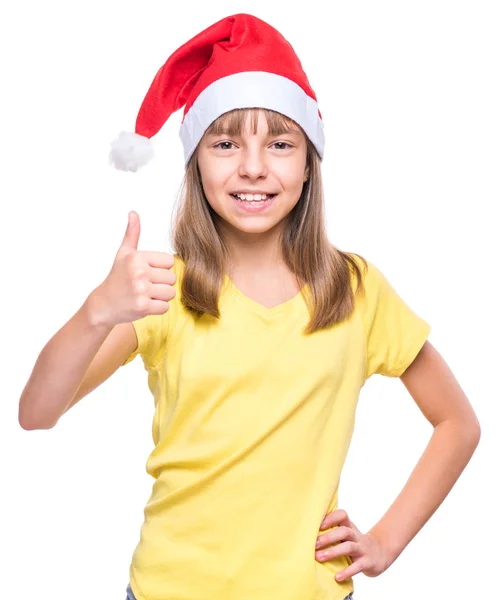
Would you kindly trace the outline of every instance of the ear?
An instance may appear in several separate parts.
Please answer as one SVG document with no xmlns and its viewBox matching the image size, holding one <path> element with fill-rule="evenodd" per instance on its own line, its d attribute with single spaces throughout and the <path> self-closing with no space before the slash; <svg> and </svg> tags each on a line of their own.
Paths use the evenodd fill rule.
<svg viewBox="0 0 500 600">
<path fill-rule="evenodd" d="M 309 167 L 307 167 L 305 171 L 304 177 L 304 181 L 307 181 L 309 177 Z"/>
</svg>

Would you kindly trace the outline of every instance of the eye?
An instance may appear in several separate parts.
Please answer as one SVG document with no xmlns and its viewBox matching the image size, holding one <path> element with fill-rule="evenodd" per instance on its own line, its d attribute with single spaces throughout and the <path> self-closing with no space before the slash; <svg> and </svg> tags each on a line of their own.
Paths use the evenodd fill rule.
<svg viewBox="0 0 500 600">
<path fill-rule="evenodd" d="M 231 142 L 227 141 L 223 141 L 218 143 L 213 147 L 218 148 L 223 144 L 235 145 Z M 219 148 L 222 149 L 227 149 L 225 148 Z M 228 149 L 230 149 L 229 147 Z"/>
<path fill-rule="evenodd" d="M 223 150 L 231 150 L 227 146 L 223 147 L 221 146 L 226 145 L 233 146 L 235 145 L 231 142 L 227 141 L 223 141 L 214 145 L 214 148 L 217 148 Z M 283 146 L 277 149 L 281 149 L 285 150 L 288 149 L 293 148 L 293 146 L 285 142 L 281 141 L 280 142 L 276 142 L 271 145 L 274 146 L 280 144 Z"/>
<path fill-rule="evenodd" d="M 285 142 L 279 141 L 281 142 L 276 142 L 272 145 L 282 144 L 282 145 L 287 147 L 287 148 L 291 148 L 293 147 L 289 144 Z M 285 149 L 286 149 L 286 148 L 282 148 Z"/>
</svg>

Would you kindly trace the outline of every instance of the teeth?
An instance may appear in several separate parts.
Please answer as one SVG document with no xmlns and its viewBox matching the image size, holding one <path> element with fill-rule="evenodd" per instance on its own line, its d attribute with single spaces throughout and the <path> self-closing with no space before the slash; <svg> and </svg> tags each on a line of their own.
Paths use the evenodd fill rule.
<svg viewBox="0 0 500 600">
<path fill-rule="evenodd" d="M 268 197 L 267 194 L 243 194 L 239 193 L 241 194 L 233 194 L 233 195 L 242 200 L 247 201 L 256 201 L 267 200 Z"/>
</svg>

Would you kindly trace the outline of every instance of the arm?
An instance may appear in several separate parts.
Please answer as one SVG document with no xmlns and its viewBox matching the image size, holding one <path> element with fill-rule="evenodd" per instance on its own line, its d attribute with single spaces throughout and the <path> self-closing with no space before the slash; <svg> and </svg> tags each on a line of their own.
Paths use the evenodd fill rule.
<svg viewBox="0 0 500 600">
<path fill-rule="evenodd" d="M 425 417 L 434 426 L 434 432 L 424 452 L 399 495 L 381 519 L 368 533 L 376 538 L 387 550 L 392 564 L 445 499 L 469 461 L 479 442 L 480 436 L 480 425 L 471 405 L 447 364 L 434 347 L 427 340 L 421 351 L 400 378 Z"/>
<path fill-rule="evenodd" d="M 69 320 L 47 343 L 40 353 L 20 399 L 18 420 L 22 428 L 28 430 L 53 428 L 64 413 L 80 399 L 110 376 L 125 360 L 138 342 L 131 323 L 122 323 L 113 327 L 101 321 L 97 305 L 92 293 L 82 306 Z"/>
</svg>

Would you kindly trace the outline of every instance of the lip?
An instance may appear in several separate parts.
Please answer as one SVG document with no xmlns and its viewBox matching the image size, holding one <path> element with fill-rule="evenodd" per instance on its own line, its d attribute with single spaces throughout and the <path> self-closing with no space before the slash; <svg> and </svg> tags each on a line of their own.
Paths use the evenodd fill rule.
<svg viewBox="0 0 500 600">
<path fill-rule="evenodd" d="M 239 190 L 232 192 L 229 193 L 232 194 L 240 194 L 238 193 L 247 194 L 270 194 L 270 195 L 274 194 L 276 195 L 277 194 L 269 191 L 253 190 L 243 189 L 245 190 Z"/>
<path fill-rule="evenodd" d="M 273 197 L 271 201 L 266 202 L 266 204 L 260 205 L 255 205 L 255 206 L 243 204 L 243 203 L 237 200 L 230 194 L 229 194 L 234 203 L 237 205 L 240 210 L 249 213 L 257 213 L 262 212 L 269 209 L 273 205 L 275 200 L 276 200 L 277 194 Z"/>
</svg>

